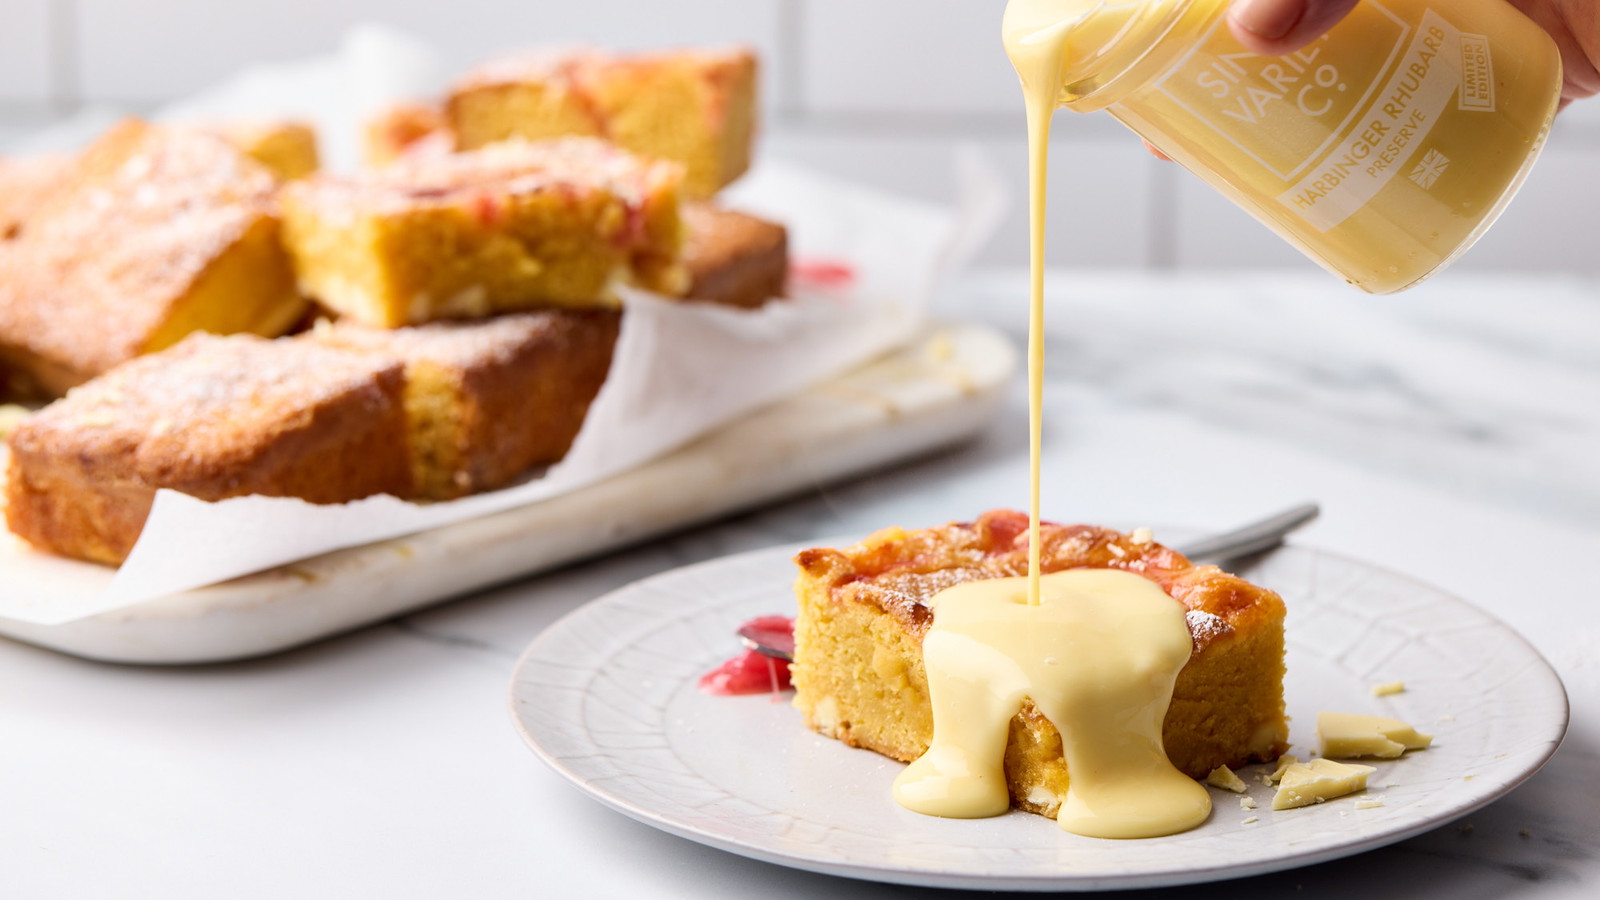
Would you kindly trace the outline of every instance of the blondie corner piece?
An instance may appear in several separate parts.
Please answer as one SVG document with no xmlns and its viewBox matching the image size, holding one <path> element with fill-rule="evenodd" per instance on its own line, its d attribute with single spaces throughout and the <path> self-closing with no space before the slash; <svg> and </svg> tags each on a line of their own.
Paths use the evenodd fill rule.
<svg viewBox="0 0 1600 900">
<path fill-rule="evenodd" d="M 279 182 L 269 171 L 222 139 L 190 129 L 160 127 L 129 119 L 114 128 L 66 165 L 49 197 L 36 207 L 16 237 L 0 243 L 0 356 L 56 394 L 139 355 L 167 348 L 192 332 L 279 334 L 292 325 L 305 310 L 281 245 L 276 203 Z"/>
<path fill-rule="evenodd" d="M 362 132 L 364 162 L 370 167 L 377 168 L 389 165 L 408 155 L 425 153 L 435 156 L 444 156 L 456 151 L 456 142 L 442 108 L 432 103 L 407 102 L 392 105 L 377 112 L 364 122 Z"/>
<path fill-rule="evenodd" d="M 798 554 L 795 702 L 813 730 L 909 763 L 927 750 L 933 731 L 921 642 L 933 619 L 928 601 L 942 589 L 969 581 L 1027 574 L 1027 515 L 995 510 L 973 521 L 916 531 L 885 530 L 848 549 L 809 549 Z M 1195 566 L 1178 553 L 1152 541 L 1097 527 L 1045 524 L 1042 535 L 1042 568 L 1046 572 L 1085 567 L 1122 569 L 1150 578 L 1186 608 L 1195 651 L 1178 678 L 1164 726 L 1164 745 L 1173 763 L 1188 775 L 1200 779 L 1216 768 L 1272 759 L 1288 747 L 1284 709 L 1284 605 L 1278 595 L 1210 566 Z M 1014 806 L 1053 816 L 1065 795 L 1069 775 L 1056 728 L 1029 703 L 1013 721 L 1004 764 Z"/>
<path fill-rule="evenodd" d="M 421 499 L 444 500 L 507 485 L 535 466 L 553 464 L 565 456 L 609 370 L 621 316 L 617 311 L 543 311 L 513 314 L 475 322 L 444 322 L 392 330 L 372 329 L 345 323 L 317 328 L 299 339 L 404 362 L 406 374 L 406 405 L 415 483 Z"/>
<path fill-rule="evenodd" d="M 604 138 L 634 153 L 681 162 L 686 168 L 685 194 L 692 198 L 709 198 L 749 168 L 756 125 L 758 65 L 755 54 L 746 48 L 723 50 L 686 50 L 627 55 L 588 50 L 515 56 L 493 61 L 468 74 L 453 90 L 446 107 L 460 149 L 471 149 L 513 138 L 535 139 L 563 135 L 585 135 Z"/>
<path fill-rule="evenodd" d="M 0 241 L 10 240 L 20 234 L 24 225 L 54 191 L 69 162 L 68 158 L 57 156 L 0 158 Z"/>
<path fill-rule="evenodd" d="M 11 456 L 6 484 L 6 519 L 11 531 L 38 547 L 57 554 L 108 564 L 120 564 L 138 538 L 158 488 L 169 488 L 209 501 L 244 495 L 291 496 L 317 503 L 339 503 L 384 492 L 404 497 L 412 490 L 400 363 L 288 339 L 268 340 L 242 335 L 223 337 L 198 334 L 161 353 L 137 359 L 74 390 L 63 399 L 24 419 L 8 437 Z"/>
<path fill-rule="evenodd" d="M 687 299 L 745 308 L 757 307 L 785 293 L 789 266 L 787 229 L 782 225 L 740 212 L 698 202 L 684 205 L 683 214 L 688 234 L 685 262 L 690 278 Z"/>
<path fill-rule="evenodd" d="M 305 177 L 316 171 L 320 163 L 315 129 L 307 123 L 282 119 L 258 119 L 218 122 L 202 128 L 227 141 L 269 169 L 279 178 L 286 181 Z"/>
<path fill-rule="evenodd" d="M 341 315 L 365 325 L 384 328 L 533 308 L 615 308 L 614 285 L 621 280 L 670 295 L 681 293 L 686 281 L 680 257 L 683 238 L 679 210 L 680 166 L 641 159 L 596 139 L 567 138 L 537 142 L 507 142 L 472 152 L 434 158 L 405 158 L 390 166 L 345 179 L 320 175 L 289 185 L 284 192 L 285 236 L 304 291 Z"/>
</svg>

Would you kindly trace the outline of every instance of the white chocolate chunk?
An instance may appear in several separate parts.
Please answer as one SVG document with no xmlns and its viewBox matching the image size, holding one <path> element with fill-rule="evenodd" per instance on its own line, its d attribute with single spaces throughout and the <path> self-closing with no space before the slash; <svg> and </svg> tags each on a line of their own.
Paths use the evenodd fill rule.
<svg viewBox="0 0 1600 900">
<path fill-rule="evenodd" d="M 1432 740 L 1432 736 L 1419 733 L 1411 726 L 1397 719 L 1341 713 L 1320 712 L 1318 716 L 1319 751 L 1322 756 L 1336 758 L 1358 758 L 1363 757 L 1396 758 L 1406 751 L 1427 748 Z"/>
<path fill-rule="evenodd" d="M 1239 776 L 1226 766 L 1219 766 L 1210 773 L 1205 780 L 1207 784 L 1237 793 L 1246 792 L 1247 786 Z"/>
<path fill-rule="evenodd" d="M 1279 782 L 1288 768 L 1299 763 L 1299 758 L 1289 754 L 1285 754 L 1279 757 L 1275 771 L 1268 775 L 1264 776 L 1264 783 L 1271 785 L 1275 785 Z"/>
<path fill-rule="evenodd" d="M 1275 811 L 1306 806 L 1365 790 L 1368 776 L 1377 769 L 1369 766 L 1341 763 L 1325 759 L 1312 759 L 1305 763 L 1293 764 L 1284 772 L 1271 806 Z"/>
<path fill-rule="evenodd" d="M 1239 802 L 1241 810 L 1251 810 L 1257 808 L 1257 802 L 1251 797 L 1247 796 L 1239 797 Z"/>
<path fill-rule="evenodd" d="M 1374 684 L 1370 689 L 1373 696 L 1389 696 L 1402 693 L 1406 690 L 1404 682 L 1399 680 Z"/>
</svg>

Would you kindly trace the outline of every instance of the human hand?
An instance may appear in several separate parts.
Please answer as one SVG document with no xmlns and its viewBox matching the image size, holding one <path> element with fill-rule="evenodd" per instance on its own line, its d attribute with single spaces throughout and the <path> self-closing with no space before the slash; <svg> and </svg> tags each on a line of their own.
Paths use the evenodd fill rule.
<svg viewBox="0 0 1600 900">
<path fill-rule="evenodd" d="M 1360 0 L 1234 0 L 1228 14 L 1230 29 L 1239 42 L 1253 52 L 1265 55 L 1279 55 L 1300 49 L 1340 22 Z M 1600 92 L 1600 0 L 1507 0 L 1551 34 L 1561 51 L 1564 73 L 1562 107 L 1576 99 L 1593 96 Z M 1165 155 L 1146 141 L 1144 146 L 1163 160 Z"/>
<path fill-rule="evenodd" d="M 1228 12 L 1229 26 L 1235 38 L 1249 50 L 1262 55 L 1280 55 L 1298 50 L 1330 29 L 1345 17 L 1359 0 L 1234 0 Z"/>
<path fill-rule="evenodd" d="M 1343 19 L 1359 0 L 1235 0 L 1228 12 L 1229 27 L 1236 39 L 1250 51 L 1263 55 L 1279 55 L 1295 51 L 1314 40 Z M 1146 140 L 1145 148 L 1161 159 L 1169 158 Z"/>
<path fill-rule="evenodd" d="M 1234 0 L 1228 12 L 1229 25 L 1234 37 L 1250 51 L 1264 55 L 1279 55 L 1300 49 L 1335 25 L 1356 6 L 1358 0 Z M 1560 49 L 1564 69 L 1563 104 L 1600 93 L 1600 72 L 1596 69 L 1600 54 L 1600 0 L 1507 0 L 1550 33 Z"/>
</svg>

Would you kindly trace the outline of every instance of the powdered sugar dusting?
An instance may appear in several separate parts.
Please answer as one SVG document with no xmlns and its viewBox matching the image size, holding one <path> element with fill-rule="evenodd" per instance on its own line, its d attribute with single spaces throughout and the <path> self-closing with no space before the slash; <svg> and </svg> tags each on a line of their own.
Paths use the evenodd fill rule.
<svg viewBox="0 0 1600 900">
<path fill-rule="evenodd" d="M 1190 610 L 1184 615 L 1192 636 L 1197 643 L 1203 643 L 1228 633 L 1233 629 L 1226 621 L 1215 615 L 1201 610 Z"/>
</svg>

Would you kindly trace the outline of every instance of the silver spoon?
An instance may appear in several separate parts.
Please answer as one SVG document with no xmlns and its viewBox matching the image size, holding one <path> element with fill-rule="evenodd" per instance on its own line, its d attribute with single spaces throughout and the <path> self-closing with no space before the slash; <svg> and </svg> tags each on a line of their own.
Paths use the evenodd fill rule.
<svg viewBox="0 0 1600 900">
<path fill-rule="evenodd" d="M 1224 562 L 1267 551 L 1281 545 L 1287 535 L 1314 520 L 1320 513 L 1318 504 L 1306 503 L 1236 529 L 1177 546 L 1178 551 L 1193 561 Z M 770 657 L 790 662 L 793 658 L 793 634 L 745 625 L 736 632 L 747 648 Z"/>
</svg>

